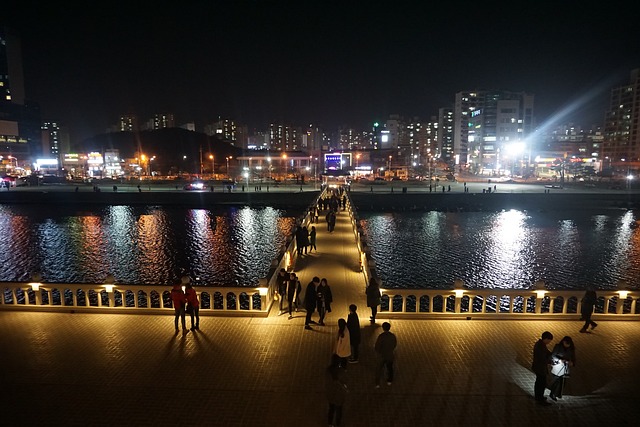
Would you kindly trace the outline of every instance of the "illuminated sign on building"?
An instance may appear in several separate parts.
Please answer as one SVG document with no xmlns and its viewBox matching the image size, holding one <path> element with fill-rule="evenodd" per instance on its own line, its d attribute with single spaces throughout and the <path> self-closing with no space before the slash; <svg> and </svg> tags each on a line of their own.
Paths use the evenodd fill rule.
<svg viewBox="0 0 640 427">
<path fill-rule="evenodd" d="M 475 117 L 480 115 L 482 112 L 482 110 L 480 109 L 476 110 L 475 110 L 471 112 L 471 117 Z"/>
<path fill-rule="evenodd" d="M 104 163 L 103 158 L 101 154 L 97 152 L 92 152 L 88 154 L 88 156 L 87 163 L 91 165 L 101 165 Z"/>
</svg>

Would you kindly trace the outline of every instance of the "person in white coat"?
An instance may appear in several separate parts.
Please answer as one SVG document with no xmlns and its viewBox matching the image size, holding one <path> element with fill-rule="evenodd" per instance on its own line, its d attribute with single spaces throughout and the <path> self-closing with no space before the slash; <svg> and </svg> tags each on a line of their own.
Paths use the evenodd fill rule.
<svg viewBox="0 0 640 427">
<path fill-rule="evenodd" d="M 338 331 L 337 338 L 335 344 L 334 353 L 339 359 L 339 367 L 346 368 L 348 358 L 351 356 L 351 347 L 350 336 L 345 319 L 341 318 L 338 321 Z"/>
</svg>

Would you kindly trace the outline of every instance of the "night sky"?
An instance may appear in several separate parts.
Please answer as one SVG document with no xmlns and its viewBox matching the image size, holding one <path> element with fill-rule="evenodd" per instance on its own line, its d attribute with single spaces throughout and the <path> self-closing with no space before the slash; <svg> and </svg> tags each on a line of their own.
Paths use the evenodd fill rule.
<svg viewBox="0 0 640 427">
<path fill-rule="evenodd" d="M 120 2 L 88 3 L 80 10 L 77 2 L 65 6 L 12 1 L 2 15 L 2 21 L 21 35 L 27 97 L 40 104 L 44 120 L 55 120 L 68 127 L 74 140 L 102 133 L 124 113 L 133 113 L 144 119 L 157 112 L 174 112 L 178 125 L 193 120 L 199 130 L 220 115 L 262 130 L 271 120 L 303 125 L 313 122 L 331 131 L 340 126 L 366 127 L 395 113 L 427 119 L 440 107 L 453 105 L 455 93 L 462 90 L 497 89 L 534 93 L 537 122 L 542 122 L 586 94 L 595 93 L 593 99 L 565 118 L 586 126 L 601 122 L 611 87 L 627 83 L 631 69 L 640 67 L 640 30 L 631 8 L 634 2 L 509 2 L 303 2 L 240 1 L 159 3 L 150 1 L 145 7 Z"/>
</svg>

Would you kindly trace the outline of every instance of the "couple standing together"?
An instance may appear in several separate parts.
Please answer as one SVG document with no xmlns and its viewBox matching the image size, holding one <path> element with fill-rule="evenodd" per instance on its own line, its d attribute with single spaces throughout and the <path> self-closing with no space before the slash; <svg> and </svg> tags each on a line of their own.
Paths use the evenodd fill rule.
<svg viewBox="0 0 640 427">
<path fill-rule="evenodd" d="M 311 318 L 317 308 L 319 315 L 319 321 L 317 325 L 324 326 L 324 319 L 327 312 L 331 312 L 332 295 L 331 290 L 325 278 L 321 280 L 319 277 L 315 276 L 307 286 L 304 298 L 304 305 L 306 310 L 305 329 L 311 330 L 311 324 L 317 324 Z"/>
</svg>

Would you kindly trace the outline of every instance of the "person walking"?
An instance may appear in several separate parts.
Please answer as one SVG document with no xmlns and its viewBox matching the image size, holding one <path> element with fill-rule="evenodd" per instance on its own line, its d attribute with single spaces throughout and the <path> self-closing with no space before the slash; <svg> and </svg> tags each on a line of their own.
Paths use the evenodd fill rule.
<svg viewBox="0 0 640 427">
<path fill-rule="evenodd" d="M 285 268 L 281 268 L 276 278 L 276 287 L 279 299 L 279 314 L 282 314 L 284 311 L 284 301 L 286 297 L 287 291 L 287 282 L 289 278 L 289 274 L 286 272 Z"/>
<path fill-rule="evenodd" d="M 339 367 L 346 368 L 348 358 L 351 356 L 351 351 L 350 336 L 345 319 L 341 318 L 338 321 L 338 329 L 337 338 L 334 345 L 334 349 L 333 354 L 337 356 L 339 363 Z"/>
<path fill-rule="evenodd" d="M 182 289 L 182 281 L 179 279 L 175 282 L 171 291 L 171 297 L 174 309 L 175 315 L 174 321 L 176 333 L 179 330 L 178 325 L 178 319 L 181 318 L 182 329 L 185 334 L 187 330 L 186 325 L 185 311 L 185 307 L 186 299 L 184 291 Z"/>
<path fill-rule="evenodd" d="M 534 396 L 537 403 L 543 405 L 551 405 L 544 396 L 544 392 L 547 385 L 548 366 L 551 362 L 551 353 L 546 346 L 553 340 L 553 335 L 548 331 L 544 331 L 541 337 L 535 344 L 533 348 L 533 352 L 532 371 L 535 373 L 536 377 L 534 385 Z"/>
<path fill-rule="evenodd" d="M 312 252 L 314 249 L 317 253 L 316 240 L 316 230 L 315 226 L 312 226 L 309 235 L 309 241 L 310 247 L 309 252 Z"/>
<path fill-rule="evenodd" d="M 319 325 L 324 327 L 324 319 L 327 313 L 331 312 L 332 294 L 331 290 L 329 286 L 326 278 L 322 278 L 318 287 L 317 306 L 318 312 L 320 316 Z"/>
<path fill-rule="evenodd" d="M 191 321 L 191 331 L 199 330 L 199 301 L 196 290 L 192 286 L 189 282 L 186 286 L 186 290 L 185 295 L 187 303 L 187 312 L 189 313 Z M 195 322 L 193 321 L 195 317 Z"/>
<path fill-rule="evenodd" d="M 304 231 L 302 225 L 298 225 L 295 232 L 296 245 L 297 253 L 298 255 L 302 255 L 304 244 Z"/>
<path fill-rule="evenodd" d="M 564 384 L 565 378 L 569 377 L 571 367 L 575 366 L 576 361 L 575 346 L 571 337 L 569 336 L 564 336 L 560 342 L 554 346 L 551 355 L 552 366 L 551 367 L 552 382 L 550 386 L 550 398 L 555 401 L 562 398 Z"/>
<path fill-rule="evenodd" d="M 295 305 L 296 311 L 298 310 L 298 303 L 297 305 L 298 296 L 301 290 L 301 286 L 299 281 L 295 273 L 291 272 L 289 276 L 289 279 L 286 283 L 286 294 L 288 306 L 289 315 L 289 319 L 293 318 L 292 314 L 294 305 Z M 284 299 L 284 293 L 283 296 Z"/>
<path fill-rule="evenodd" d="M 336 218 L 336 214 L 332 207 L 330 209 L 326 217 L 327 224 L 328 230 L 329 232 L 333 232 L 335 228 Z"/>
<path fill-rule="evenodd" d="M 339 427 L 341 423 L 344 403 L 345 403 L 348 390 L 347 386 L 343 380 L 341 371 L 339 368 L 336 360 L 332 360 L 331 364 L 327 369 L 327 374 L 325 388 L 329 405 L 327 422 L 330 427 Z"/>
<path fill-rule="evenodd" d="M 377 280 L 374 278 L 372 276 L 369 282 L 369 286 L 366 288 L 367 306 L 371 308 L 371 314 L 370 319 L 371 323 L 375 323 L 377 312 L 377 308 L 381 303 L 381 298 L 380 289 Z"/>
<path fill-rule="evenodd" d="M 585 323 L 579 333 L 588 333 L 588 328 L 590 325 L 592 330 L 599 326 L 595 322 L 591 320 L 592 313 L 597 302 L 597 295 L 594 289 L 590 289 L 586 291 L 584 296 L 581 302 L 581 313 L 582 319 Z"/>
<path fill-rule="evenodd" d="M 309 238 L 309 231 L 306 225 L 302 229 L 302 241 L 303 251 L 305 255 L 308 253 L 308 248 L 310 243 Z"/>
<path fill-rule="evenodd" d="M 382 372 L 386 367 L 387 373 L 387 384 L 391 385 L 394 379 L 394 375 L 393 364 L 395 356 L 395 350 L 397 346 L 397 337 L 392 333 L 390 331 L 391 326 L 389 322 L 384 322 L 382 325 L 383 332 L 377 338 L 374 349 L 378 356 L 379 362 L 376 372 L 375 383 L 376 383 L 375 387 L 379 389 Z"/>
<path fill-rule="evenodd" d="M 309 325 L 317 323 L 313 321 L 311 319 L 313 313 L 316 309 L 317 305 L 317 288 L 319 285 L 320 281 L 319 277 L 315 276 L 312 280 L 307 286 L 305 292 L 304 301 L 304 305 L 306 310 L 305 329 L 310 330 L 313 328 Z"/>
<path fill-rule="evenodd" d="M 361 339 L 361 335 L 359 318 L 357 312 L 357 307 L 354 303 L 349 306 L 349 312 L 347 320 L 347 326 L 349 330 L 350 341 L 351 351 L 351 356 L 348 363 L 359 363 L 359 347 Z"/>
</svg>

